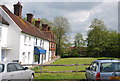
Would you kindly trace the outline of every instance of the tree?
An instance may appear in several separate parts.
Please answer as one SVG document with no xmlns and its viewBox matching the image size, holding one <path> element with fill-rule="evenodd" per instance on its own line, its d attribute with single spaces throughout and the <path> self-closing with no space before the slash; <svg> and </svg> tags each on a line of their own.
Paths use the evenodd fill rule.
<svg viewBox="0 0 120 81">
<path fill-rule="evenodd" d="M 67 18 L 61 16 L 57 16 L 56 18 L 55 16 L 52 22 L 52 29 L 55 34 L 57 38 L 56 39 L 56 51 L 57 49 L 56 53 L 57 55 L 61 55 L 62 53 L 62 47 L 63 49 L 62 43 L 65 42 L 61 40 L 65 40 L 67 33 L 69 33 L 70 29 L 70 24 Z"/>
<path fill-rule="evenodd" d="M 94 19 L 91 24 L 90 26 L 91 30 L 88 32 L 88 36 L 87 41 L 88 42 L 87 47 L 88 45 L 87 51 L 89 55 L 89 56 L 93 56 L 98 57 L 100 56 L 100 54 L 104 49 L 103 44 L 104 46 L 105 42 L 107 35 L 106 37 L 107 33 L 106 35 L 107 31 L 105 27 L 104 22 L 102 20 Z"/>
<path fill-rule="evenodd" d="M 119 38 L 120 33 L 119 33 L 115 31 L 108 31 L 105 26 L 103 21 L 102 20 L 94 19 L 91 25 L 90 26 L 91 29 L 90 30 L 88 33 L 87 43 L 88 41 L 87 47 L 88 45 L 87 50 L 87 52 L 88 56 L 101 57 L 101 56 L 104 57 L 102 56 L 107 57 L 120 57 L 119 52 L 120 52 L 119 49 L 119 44 L 120 36 Z"/>
<path fill-rule="evenodd" d="M 75 39 L 74 43 L 75 47 L 80 47 L 85 45 L 85 39 L 84 41 L 83 37 L 81 33 L 76 33 L 74 39 Z"/>
</svg>

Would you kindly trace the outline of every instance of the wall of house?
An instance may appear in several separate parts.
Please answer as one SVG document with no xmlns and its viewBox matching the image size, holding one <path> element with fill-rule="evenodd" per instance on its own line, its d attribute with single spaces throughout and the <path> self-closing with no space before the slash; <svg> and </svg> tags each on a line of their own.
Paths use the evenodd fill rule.
<svg viewBox="0 0 120 81">
<path fill-rule="evenodd" d="M 0 25 L 1 31 L 1 46 L 3 47 L 7 47 L 7 36 L 8 30 L 8 26 L 2 25 L 1 27 Z"/>
<path fill-rule="evenodd" d="M 39 38 L 26 34 L 21 32 L 21 30 L 7 14 L 0 8 L 0 13 L 3 17 L 9 24 L 9 26 L 3 26 L 2 24 L 1 28 L 2 26 L 2 39 L 0 43 L 1 43 L 0 48 L 0 60 L 1 58 L 1 52 L 4 51 L 5 59 L 4 61 L 18 61 L 24 64 L 29 64 L 34 63 L 34 46 L 39 46 L 45 49 L 46 51 L 45 57 L 46 57 L 42 62 L 42 57 L 43 57 L 41 53 L 40 58 L 40 63 L 44 63 L 49 61 L 50 60 L 49 56 L 50 58 L 51 52 L 49 50 L 49 41 Z"/>
<path fill-rule="evenodd" d="M 34 59 L 33 57 L 35 56 L 33 56 L 34 50 L 34 37 L 30 35 L 23 33 L 21 33 L 20 38 L 20 49 L 19 54 L 20 58 L 19 56 L 19 62 L 21 62 L 23 64 L 32 64 Z"/>
<path fill-rule="evenodd" d="M 0 44 L 1 49 L 0 53 L 1 51 L 0 60 L 2 61 L 6 61 L 6 54 L 7 56 L 6 52 L 8 51 L 7 48 L 8 50 L 7 45 L 7 40 L 8 26 L 6 25 L 0 24 L 1 25 L 0 28 L 0 40 L 1 46 Z"/>
<path fill-rule="evenodd" d="M 44 41 L 44 48 L 46 51 L 46 60 L 44 61 L 48 62 L 49 60 L 49 41 L 45 40 Z"/>
<path fill-rule="evenodd" d="M 8 38 L 2 39 L 6 42 L 4 42 L 5 49 L 2 45 L 1 47 L 1 51 L 2 49 L 5 50 L 5 54 L 6 52 L 5 56 L 6 60 L 4 61 L 9 61 L 18 60 L 19 58 L 19 54 L 18 56 L 19 52 L 19 50 L 20 40 L 19 42 L 20 36 L 19 35 L 21 31 L 13 21 L 6 13 L 7 12 L 3 12 L 5 11 L 1 8 L 0 9 L 0 13 L 3 17 L 9 24 L 10 25 L 6 28 L 4 28 L 5 30 L 3 31 L 7 31 L 3 33 L 8 36 L 6 37 Z M 7 45 L 6 43 L 7 40 Z"/>
<path fill-rule="evenodd" d="M 19 53 L 20 51 L 19 55 L 20 57 L 19 58 L 19 62 L 21 62 L 23 64 L 31 64 L 36 63 L 36 64 L 39 62 L 34 62 L 35 58 L 34 60 L 34 46 L 42 47 L 42 48 L 46 50 L 46 54 L 42 54 L 44 55 L 40 54 L 40 64 L 43 63 L 48 62 L 49 58 L 49 41 L 44 40 L 40 38 L 35 37 L 24 33 L 21 33 L 20 38 L 20 49 Z M 45 55 L 45 59 L 43 58 Z"/>
</svg>

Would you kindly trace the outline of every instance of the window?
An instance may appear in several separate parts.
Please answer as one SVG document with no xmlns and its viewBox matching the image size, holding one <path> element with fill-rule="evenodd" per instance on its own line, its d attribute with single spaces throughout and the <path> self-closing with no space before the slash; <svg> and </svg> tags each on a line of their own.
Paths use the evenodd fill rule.
<svg viewBox="0 0 120 81">
<path fill-rule="evenodd" d="M 23 62 L 25 62 L 25 52 L 22 53 Z"/>
<path fill-rule="evenodd" d="M 29 46 L 31 43 L 31 37 L 29 35 Z"/>
<path fill-rule="evenodd" d="M 4 70 L 4 65 L 2 64 L 0 64 L 0 72 L 3 72 Z"/>
<path fill-rule="evenodd" d="M 17 71 L 17 69 L 14 63 L 9 63 L 7 66 L 7 72 Z"/>
<path fill-rule="evenodd" d="M 101 72 L 116 72 L 120 71 L 120 62 L 112 62 L 110 63 L 102 63 L 100 69 Z"/>
<path fill-rule="evenodd" d="M 1 41 L 2 36 L 1 38 L 2 35 L 2 28 L 0 26 L 0 43 Z"/>
<path fill-rule="evenodd" d="M 18 71 L 19 70 L 23 70 L 24 68 L 23 69 L 22 65 L 16 63 L 15 65 Z"/>
<path fill-rule="evenodd" d="M 97 71 L 98 69 L 98 63 L 94 62 L 90 65 L 90 70 Z"/>
<path fill-rule="evenodd" d="M 37 37 L 35 40 L 35 45 L 37 45 Z"/>
<path fill-rule="evenodd" d="M 4 50 L 2 50 L 1 56 L 1 60 L 4 61 L 5 61 L 6 51 Z"/>
<path fill-rule="evenodd" d="M 27 41 L 27 36 L 25 34 L 24 39 L 24 43 L 28 42 Z"/>
<path fill-rule="evenodd" d="M 43 47 L 41 46 L 42 44 L 42 40 L 40 40 L 40 47 Z"/>
<path fill-rule="evenodd" d="M 30 52 L 28 52 L 28 61 L 30 61 Z"/>
</svg>

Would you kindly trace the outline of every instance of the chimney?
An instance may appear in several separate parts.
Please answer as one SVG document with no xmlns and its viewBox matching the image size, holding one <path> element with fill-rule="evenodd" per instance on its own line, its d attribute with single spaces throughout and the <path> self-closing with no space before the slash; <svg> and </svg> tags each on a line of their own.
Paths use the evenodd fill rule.
<svg viewBox="0 0 120 81">
<path fill-rule="evenodd" d="M 40 19 L 39 17 L 37 21 L 35 21 L 35 26 L 38 28 L 40 28 Z"/>
<path fill-rule="evenodd" d="M 47 31 L 48 24 L 44 23 L 42 25 L 42 29 L 43 31 Z"/>
<path fill-rule="evenodd" d="M 48 26 L 47 31 L 50 31 L 50 26 Z"/>
<path fill-rule="evenodd" d="M 18 3 L 13 5 L 14 7 L 14 14 L 18 16 L 20 18 L 22 18 L 22 6 L 20 2 L 18 2 Z"/>
<path fill-rule="evenodd" d="M 32 23 L 33 14 L 29 13 L 25 15 L 27 15 L 27 21 L 31 23 Z"/>
</svg>

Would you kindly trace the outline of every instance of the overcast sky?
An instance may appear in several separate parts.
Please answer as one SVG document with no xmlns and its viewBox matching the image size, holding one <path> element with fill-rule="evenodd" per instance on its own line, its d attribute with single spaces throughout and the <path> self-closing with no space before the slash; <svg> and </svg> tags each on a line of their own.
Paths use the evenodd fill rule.
<svg viewBox="0 0 120 81">
<path fill-rule="evenodd" d="M 34 11 L 34 17 L 37 18 L 45 18 L 51 20 L 56 16 L 62 16 L 67 17 L 71 25 L 71 33 L 69 34 L 71 37 L 71 41 L 73 41 L 73 38 L 76 33 L 82 33 L 85 39 L 86 37 L 87 32 L 89 29 L 88 27 L 90 26 L 91 22 L 94 18 L 97 18 L 103 20 L 108 29 L 117 30 L 118 30 L 118 0 L 85 0 L 56 0 L 58 1 L 52 0 L 37 0 L 33 2 L 25 0 L 6 0 L 7 1 L 2 0 L 0 3 L 7 6 L 13 13 L 13 4 L 18 3 L 16 2 L 20 1 L 23 6 L 23 11 L 22 16 L 25 17 L 26 17 L 26 13 L 33 13 Z"/>
</svg>

